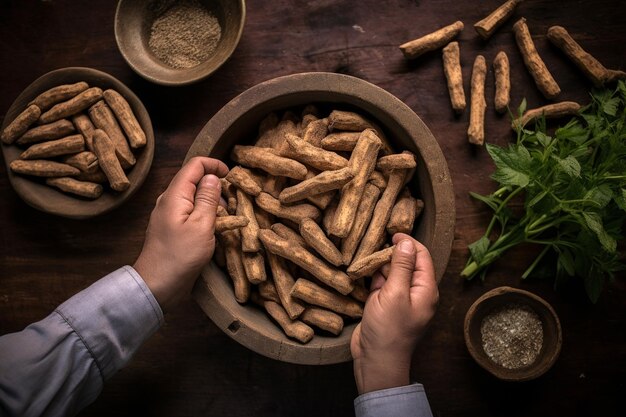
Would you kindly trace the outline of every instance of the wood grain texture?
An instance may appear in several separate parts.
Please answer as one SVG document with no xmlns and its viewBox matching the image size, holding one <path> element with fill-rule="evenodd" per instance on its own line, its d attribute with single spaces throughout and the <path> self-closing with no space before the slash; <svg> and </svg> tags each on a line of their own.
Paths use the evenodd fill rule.
<svg viewBox="0 0 626 417">
<path fill-rule="evenodd" d="M 16 331 L 46 316 L 65 299 L 121 265 L 132 264 L 140 251 L 151 208 L 178 169 L 199 130 L 225 103 L 249 87 L 281 75 L 309 71 L 341 72 L 360 77 L 391 92 L 412 108 L 433 131 L 447 159 L 455 187 L 457 223 L 451 260 L 440 288 L 441 300 L 436 317 L 414 355 L 412 379 L 424 383 L 434 416 L 555 416 L 620 415 L 626 357 L 626 311 L 623 307 L 626 289 L 623 278 L 607 289 L 598 304 L 592 307 L 576 284 L 555 293 L 550 282 L 518 279 L 536 252 L 530 247 L 518 249 L 491 270 L 486 282 L 464 282 L 458 277 L 467 257 L 466 245 L 480 236 L 488 221 L 489 211 L 468 196 L 468 190 L 485 193 L 495 189 L 489 176 L 493 167 L 485 151 L 467 146 L 466 135 L 469 111 L 457 118 L 450 105 L 439 53 L 434 51 L 408 63 L 397 49 L 398 44 L 460 19 L 469 26 L 495 9 L 502 0 L 477 2 L 394 0 L 384 3 L 364 0 L 356 7 L 350 0 L 258 0 L 248 3 L 246 26 L 240 44 L 229 61 L 210 78 L 192 87 L 166 88 L 148 83 L 129 68 L 117 50 L 113 33 L 114 1 L 81 2 L 24 0 L 0 2 L 0 113 L 3 117 L 15 97 L 37 77 L 50 70 L 71 65 L 96 68 L 114 75 L 138 95 L 151 115 L 157 141 L 153 166 L 144 185 L 124 206 L 101 217 L 82 221 L 57 218 L 28 207 L 11 188 L 4 165 L 0 172 L 0 334 Z M 207 318 L 191 299 L 167 315 L 165 324 L 140 350 L 130 365 L 108 382 L 100 398 L 79 415 L 86 416 L 188 416 L 192 415 L 233 416 L 351 416 L 355 391 L 351 363 L 323 367 L 299 366 L 267 359 L 235 343 Z M 537 49 L 563 91 L 559 99 L 586 102 L 591 84 L 544 36 L 550 26 L 563 25 L 578 42 L 608 68 L 625 69 L 626 9 L 619 0 L 586 2 L 539 0 L 520 4 L 513 16 L 485 44 L 473 30 L 464 30 L 459 37 L 464 86 L 468 92 L 472 60 L 480 52 L 490 63 L 500 49 L 508 52 L 511 68 L 511 106 L 516 107 L 524 96 L 530 109 L 546 104 L 525 68 L 511 32 L 512 22 L 526 16 Z M 554 367 L 537 381 L 513 385 L 496 380 L 474 363 L 464 345 L 462 327 L 465 312 L 480 295 L 503 284 L 535 292 L 554 306 L 563 327 L 563 350 Z M 509 118 L 497 115 L 493 107 L 493 71 L 487 74 L 486 142 L 504 144 L 512 140 Z"/>
</svg>

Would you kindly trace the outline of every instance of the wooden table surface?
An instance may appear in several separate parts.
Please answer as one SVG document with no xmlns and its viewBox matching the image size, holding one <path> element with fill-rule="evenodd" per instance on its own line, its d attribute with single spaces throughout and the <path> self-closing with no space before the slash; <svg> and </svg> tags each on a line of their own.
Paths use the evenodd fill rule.
<svg viewBox="0 0 626 417">
<path fill-rule="evenodd" d="M 503 145 L 513 140 L 507 116 L 498 116 L 493 109 L 493 71 L 490 64 L 499 50 L 507 51 L 511 64 L 513 107 L 526 97 L 530 107 L 546 104 L 523 65 L 511 31 L 513 19 L 505 24 L 488 43 L 480 40 L 470 25 L 488 14 L 501 1 L 347 0 L 255 0 L 248 3 L 246 25 L 240 44 L 231 59 L 209 79 L 189 87 L 171 88 L 151 84 L 134 73 L 119 54 L 113 32 L 115 1 L 56 1 L 11 0 L 0 2 L 0 111 L 2 117 L 21 90 L 42 74 L 61 67 L 84 66 L 105 71 L 121 80 L 141 98 L 152 117 L 156 139 L 155 161 L 145 184 L 128 203 L 108 215 L 85 221 L 68 220 L 41 213 L 27 206 L 11 188 L 3 164 L 0 168 L 0 334 L 17 331 L 50 313 L 62 301 L 121 265 L 132 264 L 140 250 L 153 203 L 178 170 L 191 143 L 204 124 L 231 99 L 248 88 L 273 77 L 307 71 L 339 72 L 362 78 L 391 92 L 413 109 L 432 130 L 447 159 L 454 184 L 457 210 L 457 224 L 450 262 L 440 288 L 441 300 L 435 320 L 415 353 L 411 377 L 425 385 L 434 416 L 622 415 L 626 374 L 626 287 L 623 277 L 606 289 L 597 305 L 591 305 L 577 283 L 555 293 L 551 281 L 519 280 L 534 252 L 529 247 L 514 251 L 492 269 L 485 282 L 464 282 L 459 275 L 468 255 L 466 246 L 482 234 L 490 213 L 467 195 L 470 190 L 485 193 L 495 189 L 489 177 L 493 167 L 485 150 L 468 146 L 466 135 L 469 111 L 456 118 L 450 106 L 439 52 L 431 53 L 411 63 L 404 60 L 397 45 L 460 19 L 467 25 L 460 38 L 464 83 L 467 95 L 473 57 L 482 53 L 488 61 L 486 141 Z M 99 399 L 80 414 L 86 416 L 271 416 L 352 416 L 355 391 L 351 363 L 314 367 L 276 362 L 245 349 L 221 332 L 190 299 L 166 316 L 165 324 L 143 347 L 130 364 L 107 383 Z M 467 353 L 462 336 L 463 317 L 473 301 L 483 293 L 504 284 L 536 292 L 554 306 L 563 326 L 563 351 L 555 366 L 539 380 L 519 384 L 499 382 L 480 368 Z M 539 0 L 523 2 L 514 16 L 526 18 L 539 51 L 562 88 L 562 99 L 587 100 L 590 85 L 560 52 L 549 45 L 544 34 L 554 24 L 565 26 L 583 46 L 608 67 L 626 69 L 626 6 L 619 0 L 573 1 Z"/>
</svg>

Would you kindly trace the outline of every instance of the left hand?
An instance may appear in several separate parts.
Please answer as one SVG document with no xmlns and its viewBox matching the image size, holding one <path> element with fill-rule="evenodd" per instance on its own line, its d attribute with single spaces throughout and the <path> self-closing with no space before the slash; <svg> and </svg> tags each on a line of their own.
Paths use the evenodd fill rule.
<svg viewBox="0 0 626 417">
<path fill-rule="evenodd" d="M 219 177 L 223 177 L 228 173 L 228 169 L 224 163 L 215 159 L 203 157 L 197 157 L 192 159 L 177 173 L 164 193 L 159 196 L 151 215 L 143 248 L 138 258 L 133 266 L 142 277 L 165 313 L 169 309 L 189 294 L 202 268 L 211 260 L 215 247 L 214 229 L 217 206 L 220 201 L 221 187 Z"/>
</svg>

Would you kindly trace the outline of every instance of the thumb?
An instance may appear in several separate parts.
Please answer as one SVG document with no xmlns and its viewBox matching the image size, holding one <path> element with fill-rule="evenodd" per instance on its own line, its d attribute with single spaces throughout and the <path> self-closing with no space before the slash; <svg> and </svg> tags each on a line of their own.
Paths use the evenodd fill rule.
<svg viewBox="0 0 626 417">
<path fill-rule="evenodd" d="M 407 291 L 410 287 L 412 276 L 415 269 L 416 257 L 416 248 L 411 239 L 404 239 L 397 244 L 393 252 L 389 274 L 385 286 L 392 290 L 396 290 L 408 293 Z"/>
<path fill-rule="evenodd" d="M 217 207 L 219 203 L 221 194 L 221 184 L 219 178 L 211 173 L 201 178 L 196 190 L 194 202 L 194 208 L 190 216 L 190 220 L 194 218 L 199 219 L 201 218 L 209 222 L 212 227 L 215 222 Z"/>
</svg>

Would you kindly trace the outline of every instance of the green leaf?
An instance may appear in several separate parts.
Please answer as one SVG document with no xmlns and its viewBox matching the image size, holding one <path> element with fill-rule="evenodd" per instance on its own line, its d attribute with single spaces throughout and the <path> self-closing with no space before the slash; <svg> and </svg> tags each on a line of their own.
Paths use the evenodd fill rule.
<svg viewBox="0 0 626 417">
<path fill-rule="evenodd" d="M 614 196 L 614 200 L 619 208 L 625 211 L 626 211 L 626 189 L 622 188 L 620 189 L 621 193 L 617 194 Z"/>
<path fill-rule="evenodd" d="M 615 116 L 617 113 L 618 106 L 620 101 L 619 98 L 615 97 L 614 98 L 608 99 L 603 103 L 602 108 L 603 112 L 611 116 Z"/>
<path fill-rule="evenodd" d="M 602 246 L 607 252 L 611 253 L 615 253 L 616 249 L 616 242 L 614 238 L 609 235 L 603 227 L 602 220 L 599 214 L 594 212 L 583 212 L 582 214 L 586 224 L 589 229 L 594 232 Z"/>
<path fill-rule="evenodd" d="M 528 174 L 531 170 L 532 159 L 529 152 L 524 146 L 518 145 L 513 145 L 506 148 L 501 148 L 487 143 L 487 150 L 496 165 L 496 170 L 491 177 L 503 185 L 524 187 L 528 185 L 530 179 Z"/>
<path fill-rule="evenodd" d="M 544 148 L 549 146 L 553 138 L 540 131 L 539 131 L 537 132 L 536 133 L 536 137 L 538 141 Z"/>
<path fill-rule="evenodd" d="M 564 248 L 560 250 L 558 261 L 559 263 L 567 273 L 570 276 L 574 276 L 576 271 L 574 263 L 574 259 L 571 253 L 568 249 Z"/>
<path fill-rule="evenodd" d="M 560 169 L 566 174 L 571 177 L 580 177 L 581 167 L 578 161 L 575 157 L 570 155 L 564 159 L 562 159 L 555 155 L 551 156 L 557 163 Z"/>
<path fill-rule="evenodd" d="M 596 204 L 599 208 L 603 208 L 610 202 L 613 197 L 613 194 L 610 188 L 606 185 L 602 185 L 588 191 L 584 197 L 585 200 L 589 200 Z"/>
<path fill-rule="evenodd" d="M 603 275 L 597 275 L 586 275 L 584 278 L 584 284 L 586 292 L 590 300 L 595 304 L 598 300 L 604 286 L 605 279 Z"/>
<path fill-rule="evenodd" d="M 468 246 L 468 250 L 469 248 L 472 258 L 479 264 L 483 259 L 489 248 L 490 240 L 484 236 Z"/>
<path fill-rule="evenodd" d="M 518 108 L 518 116 L 520 116 L 520 117 L 525 113 L 527 106 L 527 102 L 525 97 L 520 104 L 520 105 Z"/>
<path fill-rule="evenodd" d="M 470 191 L 469 193 L 471 197 L 480 201 L 481 201 L 491 208 L 491 209 L 495 211 L 498 207 L 498 203 L 496 203 L 494 198 L 490 196 L 484 196 Z"/>
</svg>

